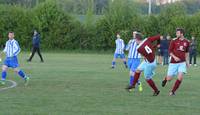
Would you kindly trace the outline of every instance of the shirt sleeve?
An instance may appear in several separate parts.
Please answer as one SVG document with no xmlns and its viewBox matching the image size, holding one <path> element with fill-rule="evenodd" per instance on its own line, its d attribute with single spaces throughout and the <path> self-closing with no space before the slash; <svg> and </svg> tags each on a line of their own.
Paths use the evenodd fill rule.
<svg viewBox="0 0 200 115">
<path fill-rule="evenodd" d="M 124 50 L 125 49 L 125 45 L 123 39 L 122 41 L 122 49 Z"/>
<path fill-rule="evenodd" d="M 125 49 L 128 51 L 130 48 L 131 41 L 130 40 L 128 44 L 127 44 Z"/>
<path fill-rule="evenodd" d="M 160 35 L 156 35 L 156 36 L 149 37 L 148 39 L 150 42 L 154 42 L 157 41 L 157 42 L 153 47 L 155 50 L 157 48 L 160 43 Z"/>
<path fill-rule="evenodd" d="M 160 35 L 156 35 L 156 36 L 149 37 L 148 40 L 152 42 L 157 41 L 160 43 Z"/>
<path fill-rule="evenodd" d="M 15 56 L 19 54 L 20 53 L 20 49 L 19 45 L 17 41 L 15 41 L 13 45 L 14 49 L 13 53 L 14 51 L 13 55 Z"/>
</svg>

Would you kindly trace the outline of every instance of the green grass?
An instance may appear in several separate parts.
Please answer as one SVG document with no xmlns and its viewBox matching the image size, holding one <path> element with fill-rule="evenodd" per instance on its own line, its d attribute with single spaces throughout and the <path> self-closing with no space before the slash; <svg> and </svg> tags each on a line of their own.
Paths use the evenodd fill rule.
<svg viewBox="0 0 200 115">
<path fill-rule="evenodd" d="M 112 57 L 112 55 L 104 54 L 106 55 L 100 54 L 56 53 L 44 53 L 45 63 L 40 63 L 37 54 L 34 58 L 32 63 L 28 63 L 24 60 L 28 57 L 28 53 L 21 53 L 19 59 L 22 69 L 31 77 L 30 84 L 26 87 L 24 87 L 22 79 L 9 70 L 7 79 L 13 80 L 19 83 L 17 87 L 0 92 L 0 115 L 199 115 L 200 111 L 200 71 L 200 67 L 191 67 L 188 72 L 179 90 L 177 91 L 176 96 L 173 97 L 167 96 L 175 80 L 171 82 L 164 88 L 161 87 L 161 81 L 164 75 L 166 75 L 167 67 L 158 66 L 154 78 L 155 81 L 161 91 L 160 95 L 153 98 L 151 89 L 147 85 L 142 75 L 141 80 L 143 83 L 144 91 L 141 93 L 137 92 L 129 93 L 124 90 L 125 86 L 128 84 L 129 72 L 120 61 L 117 61 L 117 69 L 110 69 Z"/>
</svg>

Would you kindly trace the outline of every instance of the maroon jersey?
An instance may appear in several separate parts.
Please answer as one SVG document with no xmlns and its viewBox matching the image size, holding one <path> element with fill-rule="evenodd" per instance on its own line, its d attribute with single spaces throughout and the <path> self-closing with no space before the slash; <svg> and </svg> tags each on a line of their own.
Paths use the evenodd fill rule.
<svg viewBox="0 0 200 115">
<path fill-rule="evenodd" d="M 154 61 L 155 57 L 155 50 L 156 46 L 160 44 L 160 35 L 156 35 L 158 36 L 155 36 L 147 38 L 146 39 L 142 41 L 138 47 L 138 49 L 137 49 L 139 53 L 145 57 L 148 61 L 149 63 L 150 61 L 150 63 Z M 152 43 L 154 42 L 157 41 L 157 44 L 155 45 Z"/>
<path fill-rule="evenodd" d="M 170 63 L 178 63 L 186 61 L 186 59 L 185 55 L 189 50 L 190 43 L 189 40 L 185 39 L 181 39 L 183 40 L 176 38 L 171 41 L 169 49 L 169 53 L 172 53 L 180 59 L 180 61 L 176 62 L 172 56 L 171 59 Z"/>
</svg>

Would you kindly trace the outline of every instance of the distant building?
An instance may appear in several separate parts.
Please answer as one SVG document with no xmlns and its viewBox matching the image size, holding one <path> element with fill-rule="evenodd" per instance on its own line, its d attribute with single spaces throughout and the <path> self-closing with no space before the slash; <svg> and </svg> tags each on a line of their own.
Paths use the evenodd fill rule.
<svg viewBox="0 0 200 115">
<path fill-rule="evenodd" d="M 180 1 L 183 1 L 181 0 L 151 0 L 153 4 L 154 3 L 158 5 L 161 5 L 168 4 Z M 133 0 L 141 3 L 148 3 L 150 1 L 148 0 Z M 115 0 L 111 0 L 113 1 Z"/>
<path fill-rule="evenodd" d="M 173 3 L 178 1 L 182 1 L 180 0 L 150 0 L 153 2 L 151 3 L 156 3 L 158 5 L 168 4 Z M 149 2 L 149 0 L 145 0 L 143 1 Z M 141 0 L 141 1 L 142 1 L 143 0 Z"/>
<path fill-rule="evenodd" d="M 180 0 L 156 0 L 156 4 L 160 5 L 173 3 L 178 1 L 182 1 Z"/>
</svg>

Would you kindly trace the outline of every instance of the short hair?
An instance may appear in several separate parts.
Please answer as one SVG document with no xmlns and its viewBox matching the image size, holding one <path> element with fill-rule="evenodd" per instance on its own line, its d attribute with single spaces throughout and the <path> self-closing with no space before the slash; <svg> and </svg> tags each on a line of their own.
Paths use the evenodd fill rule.
<svg viewBox="0 0 200 115">
<path fill-rule="evenodd" d="M 179 31 L 183 34 L 185 34 L 185 32 L 183 28 L 178 28 L 177 27 L 176 32 Z"/>
<path fill-rule="evenodd" d="M 137 31 L 133 31 L 134 35 L 135 34 L 139 33 Z"/>
<path fill-rule="evenodd" d="M 138 40 L 142 40 L 142 35 L 140 33 L 136 33 L 136 39 Z"/>
<path fill-rule="evenodd" d="M 7 32 L 10 33 L 14 34 L 14 32 L 12 31 Z"/>
</svg>

